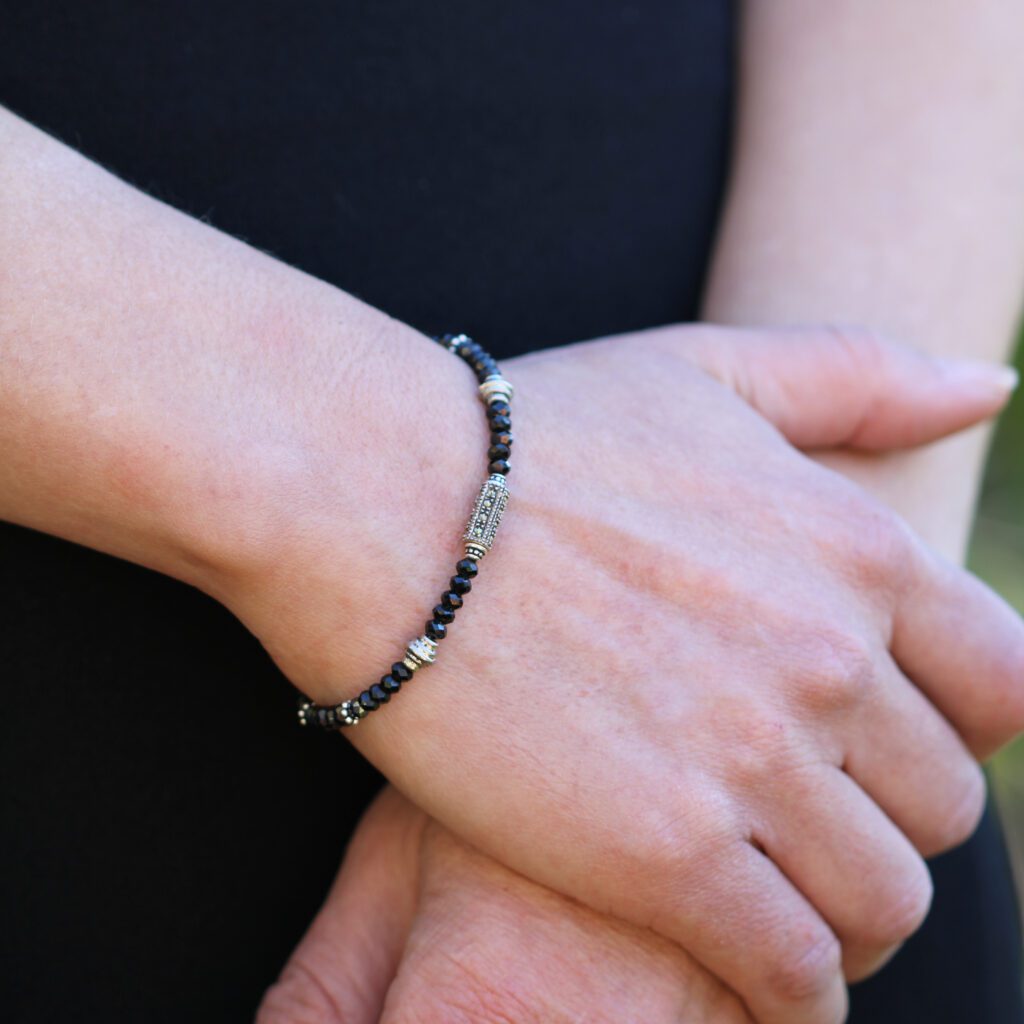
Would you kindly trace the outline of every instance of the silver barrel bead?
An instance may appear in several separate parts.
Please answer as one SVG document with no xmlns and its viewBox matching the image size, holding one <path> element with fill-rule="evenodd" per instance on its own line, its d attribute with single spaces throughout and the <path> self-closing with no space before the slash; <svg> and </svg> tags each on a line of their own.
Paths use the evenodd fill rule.
<svg viewBox="0 0 1024 1024">
<path fill-rule="evenodd" d="M 505 477 L 500 474 L 491 474 L 483 485 L 475 503 L 463 536 L 466 548 L 468 557 L 481 558 L 490 550 L 509 499 L 509 491 Z"/>
</svg>

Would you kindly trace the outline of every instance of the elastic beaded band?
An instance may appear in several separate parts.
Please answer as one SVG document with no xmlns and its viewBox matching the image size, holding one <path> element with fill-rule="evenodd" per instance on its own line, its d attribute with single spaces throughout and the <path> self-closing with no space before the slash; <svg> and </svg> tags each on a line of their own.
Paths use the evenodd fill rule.
<svg viewBox="0 0 1024 1024">
<path fill-rule="evenodd" d="M 503 378 L 495 361 L 482 347 L 464 334 L 446 334 L 435 340 L 469 364 L 479 381 L 479 395 L 486 408 L 491 434 L 487 454 L 489 475 L 477 497 L 463 536 L 466 555 L 455 564 L 456 571 L 431 614 L 423 634 L 408 643 L 404 657 L 393 664 L 387 674 L 359 695 L 332 706 L 320 706 L 303 697 L 300 701 L 298 715 L 300 724 L 332 731 L 357 724 L 370 713 L 389 701 L 418 670 L 435 662 L 440 640 L 444 639 L 478 572 L 478 563 L 491 548 L 509 497 L 506 477 L 510 469 L 509 460 L 513 438 L 511 431 L 510 402 L 513 395 L 513 385 Z"/>
</svg>

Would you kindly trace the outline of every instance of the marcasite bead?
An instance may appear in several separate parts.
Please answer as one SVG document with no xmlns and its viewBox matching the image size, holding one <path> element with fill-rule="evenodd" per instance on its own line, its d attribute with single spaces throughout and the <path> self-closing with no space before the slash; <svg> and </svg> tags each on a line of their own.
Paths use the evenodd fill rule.
<svg viewBox="0 0 1024 1024">
<path fill-rule="evenodd" d="M 447 625 L 453 622 L 455 618 L 455 612 L 439 604 L 434 607 L 433 612 L 433 620 Z"/>
<path fill-rule="evenodd" d="M 323 708 L 303 698 L 298 715 L 301 724 L 317 724 L 327 730 L 354 725 L 400 690 L 417 670 L 435 662 L 439 641 L 444 638 L 478 571 L 477 561 L 487 555 L 509 498 L 508 488 L 505 481 L 512 442 L 510 401 L 514 391 L 512 384 L 503 378 L 496 362 L 483 348 L 465 335 L 444 334 L 437 340 L 469 365 L 479 380 L 478 393 L 486 408 L 490 431 L 489 463 L 491 472 L 480 491 L 462 539 L 466 556 L 457 563 L 456 570 L 425 628 L 425 634 L 408 642 L 405 657 L 392 665 L 391 671 L 362 693 L 335 706 Z"/>
</svg>

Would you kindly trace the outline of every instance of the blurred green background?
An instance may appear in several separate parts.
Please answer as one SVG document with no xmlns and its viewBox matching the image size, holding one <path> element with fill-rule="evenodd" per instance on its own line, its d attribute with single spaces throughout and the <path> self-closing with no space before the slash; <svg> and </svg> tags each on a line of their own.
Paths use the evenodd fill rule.
<svg viewBox="0 0 1024 1024">
<path fill-rule="evenodd" d="M 984 482 L 978 517 L 971 546 L 970 559 L 972 568 L 995 587 L 1000 593 L 1024 613 L 1024 385 L 1001 419 L 994 442 Z M 993 785 L 1003 816 L 1017 874 L 1018 887 L 1024 897 L 1024 736 L 998 756 L 993 766 Z M 1018 347 L 1016 363 L 1024 378 L 1024 343 Z"/>
</svg>

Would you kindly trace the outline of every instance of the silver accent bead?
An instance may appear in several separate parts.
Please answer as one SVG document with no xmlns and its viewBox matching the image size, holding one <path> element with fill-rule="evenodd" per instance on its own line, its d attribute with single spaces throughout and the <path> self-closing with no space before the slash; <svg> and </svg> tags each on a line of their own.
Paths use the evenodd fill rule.
<svg viewBox="0 0 1024 1024">
<path fill-rule="evenodd" d="M 486 406 L 493 402 L 499 400 L 511 402 L 514 392 L 514 388 L 510 381 L 499 375 L 489 375 L 478 387 L 480 397 Z"/>
<path fill-rule="evenodd" d="M 454 354 L 462 345 L 469 343 L 471 339 L 465 333 L 460 333 L 460 334 L 453 336 L 446 344 L 447 349 Z"/>
<path fill-rule="evenodd" d="M 435 661 L 438 648 L 436 642 L 427 636 L 423 635 L 409 642 L 407 646 L 407 657 L 415 662 L 417 667 L 430 665 Z"/>
<path fill-rule="evenodd" d="M 487 552 L 487 548 L 475 541 L 466 541 L 465 546 L 465 557 L 477 561 L 483 558 Z"/>
<path fill-rule="evenodd" d="M 336 706 L 335 711 L 337 717 L 341 722 L 343 726 L 350 726 L 358 724 L 358 719 L 352 710 L 352 701 L 347 700 Z"/>
<path fill-rule="evenodd" d="M 476 549 L 482 549 L 484 553 L 490 550 L 509 498 L 509 490 L 504 474 L 491 474 L 484 483 L 474 505 L 463 536 L 463 540 L 474 545 Z"/>
</svg>

